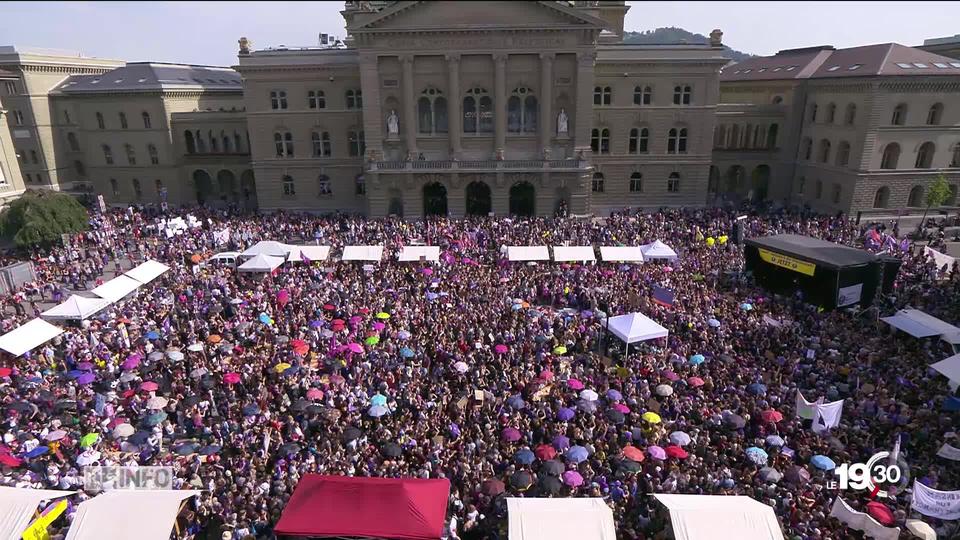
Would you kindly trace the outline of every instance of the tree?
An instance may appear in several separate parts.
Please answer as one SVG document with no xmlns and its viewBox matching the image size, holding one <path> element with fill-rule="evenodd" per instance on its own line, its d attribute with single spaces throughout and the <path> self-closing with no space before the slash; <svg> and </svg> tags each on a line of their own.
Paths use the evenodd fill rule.
<svg viewBox="0 0 960 540">
<path fill-rule="evenodd" d="M 89 222 L 87 211 L 73 196 L 63 193 L 44 191 L 28 191 L 9 205 L 0 215 L 0 234 L 7 239 L 12 239 L 17 246 L 21 247 L 53 243 L 60 240 L 62 234 L 73 234 L 87 229 Z"/>
<path fill-rule="evenodd" d="M 930 208 L 941 206 L 949 200 L 951 196 L 951 192 L 950 187 L 943 173 L 940 173 L 935 180 L 929 187 L 926 197 L 926 207 L 920 223 L 920 227 L 922 231 L 927 214 Z"/>
</svg>

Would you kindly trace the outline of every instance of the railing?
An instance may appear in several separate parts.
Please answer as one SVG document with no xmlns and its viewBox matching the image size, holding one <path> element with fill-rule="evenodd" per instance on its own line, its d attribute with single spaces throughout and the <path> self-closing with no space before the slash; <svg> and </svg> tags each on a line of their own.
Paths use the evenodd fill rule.
<svg viewBox="0 0 960 540">
<path fill-rule="evenodd" d="M 488 170 L 512 170 L 516 169 L 531 170 L 573 170 L 587 169 L 589 165 L 588 161 L 572 159 L 573 160 L 465 160 L 461 161 L 445 160 L 380 161 L 370 162 L 368 167 L 369 171 L 411 171 L 436 170 L 465 171 Z"/>
</svg>

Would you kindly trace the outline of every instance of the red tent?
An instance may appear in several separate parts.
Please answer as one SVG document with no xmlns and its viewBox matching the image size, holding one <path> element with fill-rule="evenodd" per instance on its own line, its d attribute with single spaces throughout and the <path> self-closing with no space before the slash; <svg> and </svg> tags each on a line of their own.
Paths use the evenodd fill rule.
<svg viewBox="0 0 960 540">
<path fill-rule="evenodd" d="M 447 479 L 403 479 L 330 476 L 307 474 L 302 477 L 274 529 L 277 535 L 323 537 L 366 537 L 408 540 L 435 540 L 440 539 L 445 520 L 450 484 Z"/>
</svg>

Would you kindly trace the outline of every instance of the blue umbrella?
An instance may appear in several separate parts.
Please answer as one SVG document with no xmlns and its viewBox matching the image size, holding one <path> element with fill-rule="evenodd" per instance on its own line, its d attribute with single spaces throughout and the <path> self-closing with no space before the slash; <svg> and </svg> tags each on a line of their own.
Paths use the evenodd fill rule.
<svg viewBox="0 0 960 540">
<path fill-rule="evenodd" d="M 46 446 L 39 446 L 23 455 L 28 458 L 32 458 L 44 455 L 49 452 L 49 448 Z"/>
<path fill-rule="evenodd" d="M 300 366 L 298 365 L 294 365 L 289 368 L 283 371 L 281 375 L 285 377 L 289 377 L 294 375 L 298 373 L 300 370 Z"/>
<path fill-rule="evenodd" d="M 669 435 L 670 442 L 678 446 L 685 446 L 691 443 L 691 437 L 686 433 L 682 431 L 675 431 Z"/>
<path fill-rule="evenodd" d="M 221 446 L 217 445 L 209 445 L 203 447 L 198 450 L 198 453 L 202 455 L 210 455 L 215 454 L 221 450 Z"/>
<path fill-rule="evenodd" d="M 259 415 L 261 411 L 259 407 L 255 404 L 250 404 L 242 407 L 242 412 L 244 416 L 254 416 Z"/>
<path fill-rule="evenodd" d="M 371 398 L 370 403 L 373 406 L 386 406 L 387 402 L 387 397 L 383 395 L 378 393 Z"/>
<path fill-rule="evenodd" d="M 782 447 L 785 443 L 784 439 L 777 435 L 771 435 L 766 437 L 765 441 L 767 445 L 774 447 Z"/>
<path fill-rule="evenodd" d="M 192 443 L 184 443 L 173 448 L 174 452 L 179 455 L 189 455 L 195 453 L 199 447 L 199 445 Z"/>
<path fill-rule="evenodd" d="M 507 399 L 507 403 L 511 408 L 519 410 L 525 408 L 526 404 L 520 395 L 516 394 Z"/>
<path fill-rule="evenodd" d="M 753 305 L 749 303 L 742 303 L 740 307 L 744 310 L 746 311 L 750 311 L 753 309 Z"/>
<path fill-rule="evenodd" d="M 748 459 L 752 462 L 758 465 L 765 465 L 768 459 L 768 455 L 763 449 L 756 447 L 747 448 L 745 452 Z"/>
<path fill-rule="evenodd" d="M 402 340 L 406 340 L 410 338 L 411 337 L 411 333 L 410 332 L 405 330 L 400 330 L 402 331 L 398 332 L 397 337 Z"/>
<path fill-rule="evenodd" d="M 127 441 L 135 445 L 141 445 L 147 442 L 151 434 L 150 432 L 144 431 L 138 431 L 128 438 Z"/>
<path fill-rule="evenodd" d="M 557 435 L 559 436 L 554 437 L 552 441 L 552 445 L 558 450 L 562 450 L 570 448 L 570 442 L 568 437 L 561 435 Z"/>
<path fill-rule="evenodd" d="M 407 347 L 403 347 L 400 351 L 401 356 L 404 358 L 411 358 L 414 356 L 414 352 L 409 348 Z"/>
<path fill-rule="evenodd" d="M 575 415 L 575 410 L 571 408 L 560 408 L 557 413 L 557 418 L 561 421 L 567 422 L 573 419 Z"/>
<path fill-rule="evenodd" d="M 144 336 L 149 340 L 155 340 L 159 338 L 159 334 L 155 331 L 150 331 Z"/>
<path fill-rule="evenodd" d="M 566 450 L 565 455 L 566 459 L 574 463 L 579 463 L 586 460 L 589 454 L 586 448 L 582 446 L 573 446 Z"/>
<path fill-rule="evenodd" d="M 714 318 L 710 318 L 707 322 L 710 327 L 717 328 L 721 326 L 721 325 L 720 321 Z"/>
<path fill-rule="evenodd" d="M 265 313 L 261 313 L 258 319 L 261 323 L 266 324 L 270 324 L 271 318 Z"/>
<path fill-rule="evenodd" d="M 516 304 L 512 304 L 512 310 L 514 311 L 518 311 L 522 309 L 522 304 L 518 303 L 514 303 Z"/>
<path fill-rule="evenodd" d="M 694 354 L 696 355 L 692 355 L 689 359 L 690 364 L 695 365 L 699 365 L 705 362 L 705 358 L 704 355 L 700 354 Z"/>
<path fill-rule="evenodd" d="M 324 324 L 322 321 L 318 320 L 314 320 L 310 321 L 309 326 L 312 328 L 319 328 L 323 326 Z"/>
<path fill-rule="evenodd" d="M 514 460 L 519 464 L 524 465 L 530 465 L 535 460 L 535 456 L 533 452 L 528 449 L 522 449 L 517 452 L 514 456 Z"/>
<path fill-rule="evenodd" d="M 828 457 L 823 455 L 814 455 L 810 462 L 813 466 L 817 468 L 822 470 L 829 471 L 835 469 L 836 465 L 834 461 Z"/>
<path fill-rule="evenodd" d="M 386 406 L 382 405 L 372 405 L 368 411 L 368 413 L 371 417 L 378 418 L 384 416 L 390 412 Z"/>
<path fill-rule="evenodd" d="M 587 413 L 593 413 L 597 411 L 597 402 L 580 399 L 577 404 L 578 408 Z"/>
<path fill-rule="evenodd" d="M 747 389 L 751 394 L 758 395 L 765 395 L 767 391 L 767 387 L 765 385 L 758 383 L 753 383 L 748 385 Z"/>
<path fill-rule="evenodd" d="M 80 377 L 86 373 L 85 371 L 81 370 L 72 370 L 67 373 L 67 376 L 71 379 L 76 379 Z"/>
<path fill-rule="evenodd" d="M 618 401 L 622 400 L 622 394 L 618 391 L 614 389 L 609 389 L 606 393 L 607 399 L 614 401 Z"/>
<path fill-rule="evenodd" d="M 947 411 L 956 411 L 960 410 L 960 398 L 955 397 L 951 396 L 944 401 L 943 405 L 943 409 Z"/>
</svg>

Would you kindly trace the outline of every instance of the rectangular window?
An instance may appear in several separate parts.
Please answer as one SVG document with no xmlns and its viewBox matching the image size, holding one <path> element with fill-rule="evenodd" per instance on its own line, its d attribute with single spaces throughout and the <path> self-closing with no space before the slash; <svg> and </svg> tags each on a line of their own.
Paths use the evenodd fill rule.
<svg viewBox="0 0 960 540">
<path fill-rule="evenodd" d="M 359 196 L 363 196 L 366 192 L 365 183 L 365 178 L 362 174 L 355 177 L 355 195 Z"/>
</svg>

